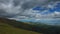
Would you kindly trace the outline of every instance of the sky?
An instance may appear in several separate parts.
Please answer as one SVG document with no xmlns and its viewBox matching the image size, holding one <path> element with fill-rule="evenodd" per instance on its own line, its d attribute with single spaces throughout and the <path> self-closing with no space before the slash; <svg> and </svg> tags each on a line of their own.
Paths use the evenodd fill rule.
<svg viewBox="0 0 60 34">
<path fill-rule="evenodd" d="M 38 20 L 36 21 L 43 19 L 58 19 L 59 18 L 60 20 L 60 0 L 0 0 L 0 17 L 6 17 L 12 19 L 18 20 L 22 20 L 23 18 L 23 20 L 27 19 L 29 21 L 30 20 L 35 21 L 33 20 Z"/>
</svg>

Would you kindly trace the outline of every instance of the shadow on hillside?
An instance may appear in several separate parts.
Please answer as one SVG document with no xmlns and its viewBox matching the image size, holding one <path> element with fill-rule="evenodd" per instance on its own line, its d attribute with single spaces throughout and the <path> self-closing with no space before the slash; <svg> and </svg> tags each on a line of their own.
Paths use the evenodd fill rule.
<svg viewBox="0 0 60 34">
<path fill-rule="evenodd" d="M 15 20 L 11 20 L 4 18 L 0 18 L 0 22 L 5 23 L 6 23 L 15 27 L 27 30 L 33 31 L 45 34 L 60 34 L 60 27 L 58 26 L 59 27 L 55 26 L 50 26 L 46 25 L 48 26 L 47 28 L 45 25 L 41 26 L 40 24 L 40 26 L 36 25 L 26 24 L 28 23 L 19 22 Z"/>
</svg>

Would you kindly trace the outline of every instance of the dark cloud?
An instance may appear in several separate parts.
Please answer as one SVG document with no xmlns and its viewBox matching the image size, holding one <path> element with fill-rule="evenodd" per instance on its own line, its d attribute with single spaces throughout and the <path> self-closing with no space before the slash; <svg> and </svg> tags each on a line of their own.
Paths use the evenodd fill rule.
<svg viewBox="0 0 60 34">
<path fill-rule="evenodd" d="M 6 14 L 5 10 L 1 9 L 0 10 L 0 16 L 7 16 L 4 14 Z"/>
<path fill-rule="evenodd" d="M 0 0 L 0 3 L 4 3 L 5 4 L 9 3 L 10 0 Z"/>
<path fill-rule="evenodd" d="M 50 0 L 52 1 L 56 1 L 54 2 L 59 1 L 60 1 L 60 0 Z"/>
<path fill-rule="evenodd" d="M 18 6 L 19 5 L 21 0 L 15 0 L 13 1 L 14 5 L 14 6 Z"/>
<path fill-rule="evenodd" d="M 53 2 L 60 1 L 60 0 L 14 0 L 12 1 L 12 0 L 0 0 L 0 3 L 5 3 L 0 5 L 2 5 L 3 8 L 4 4 L 7 4 L 8 3 L 9 4 L 8 7 L 6 8 L 5 7 L 2 9 L 0 8 L 0 16 L 4 16 L 4 17 L 13 17 L 15 16 L 18 15 L 19 17 L 20 15 L 24 15 L 25 10 L 27 10 L 30 9 L 36 6 L 45 6 L 46 5 L 53 1 Z M 12 7 L 12 9 L 14 9 L 14 10 L 10 10 L 10 11 L 6 12 L 6 10 L 11 9 L 11 7 Z M 21 8 L 17 8 L 15 9 L 15 7 L 21 6 Z M 20 13 L 16 14 L 15 13 L 20 10 Z M 30 17 L 30 15 L 26 15 Z M 11 12 L 11 14 L 9 13 L 8 12 Z M 12 2 L 12 3 L 9 3 L 9 2 Z M 14 10 L 17 10 L 14 12 Z M 12 14 L 12 11 L 14 14 Z M 12 6 L 10 4 L 12 4 Z M 5 5 L 6 7 L 7 5 Z M 23 3 L 21 4 L 21 3 Z M 5 10 L 5 9 L 7 9 Z M 18 9 L 20 9 L 18 10 Z M 10 6 L 10 7 L 9 6 Z M 34 16 L 35 17 L 35 16 Z"/>
<path fill-rule="evenodd" d="M 37 0 L 33 0 L 29 2 L 24 2 L 26 3 L 22 4 L 22 8 L 25 9 L 29 9 L 34 7 L 35 6 L 39 6 L 44 5 L 47 1 L 44 2 L 43 0 L 42 2 Z"/>
<path fill-rule="evenodd" d="M 0 9 L 0 17 L 12 17 L 16 15 L 9 14 L 5 11 L 7 10 Z"/>
<path fill-rule="evenodd" d="M 53 1 L 53 2 L 60 1 L 60 0 L 32 0 L 28 2 L 24 2 L 22 5 L 22 9 L 25 9 L 23 10 L 32 8 L 34 7 L 37 6 L 43 6 L 48 4 Z"/>
</svg>

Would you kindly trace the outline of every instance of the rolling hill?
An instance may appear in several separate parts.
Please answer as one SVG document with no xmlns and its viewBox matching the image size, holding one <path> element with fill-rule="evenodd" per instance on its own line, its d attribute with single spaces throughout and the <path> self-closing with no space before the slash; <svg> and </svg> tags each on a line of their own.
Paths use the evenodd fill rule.
<svg viewBox="0 0 60 34">
<path fill-rule="evenodd" d="M 26 30 L 21 28 L 14 27 L 11 25 L 7 24 L 10 20 L 9 19 L 1 18 L 0 19 L 0 34 L 41 34 L 36 32 Z"/>
<path fill-rule="evenodd" d="M 44 24 L 38 23 L 39 24 L 35 23 L 35 24 L 30 23 L 26 23 L 14 20 L 12 20 L 5 18 L 0 18 L 0 34 L 60 34 L 60 26 L 54 25 L 56 26 Z"/>
</svg>

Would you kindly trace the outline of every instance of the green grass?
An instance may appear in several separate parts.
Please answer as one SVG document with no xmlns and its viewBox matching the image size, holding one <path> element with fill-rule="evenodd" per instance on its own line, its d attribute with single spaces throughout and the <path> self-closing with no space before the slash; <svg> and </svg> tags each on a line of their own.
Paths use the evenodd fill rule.
<svg viewBox="0 0 60 34">
<path fill-rule="evenodd" d="M 36 32 L 35 32 L 22 29 L 13 27 L 13 26 L 3 23 L 0 23 L 0 34 L 41 34 Z"/>
</svg>

